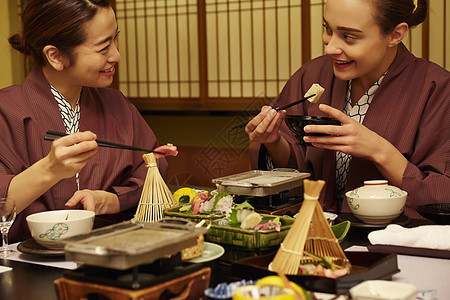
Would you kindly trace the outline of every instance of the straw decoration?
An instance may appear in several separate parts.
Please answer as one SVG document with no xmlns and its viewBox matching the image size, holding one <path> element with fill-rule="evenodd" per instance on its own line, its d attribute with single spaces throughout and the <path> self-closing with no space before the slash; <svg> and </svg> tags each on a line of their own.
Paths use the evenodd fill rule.
<svg viewBox="0 0 450 300">
<path fill-rule="evenodd" d="M 143 158 L 148 168 L 142 192 L 135 216 L 135 220 L 143 222 L 156 222 L 163 218 L 165 209 L 175 206 L 177 204 L 171 192 L 164 181 L 158 169 L 155 157 L 153 153 L 143 154 Z"/>
<path fill-rule="evenodd" d="M 321 205 L 317 203 L 313 216 L 311 229 L 306 241 L 305 251 L 324 257 L 328 257 L 334 262 L 339 261 L 344 262 L 348 262 L 344 252 L 333 232 L 329 224 L 324 215 Z M 307 256 L 302 258 L 300 262 L 302 264 L 316 260 L 318 260 Z"/>
<path fill-rule="evenodd" d="M 324 214 L 321 206 L 318 200 L 322 189 L 325 183 L 323 180 L 313 181 L 306 179 L 304 181 L 304 200 L 296 219 L 287 234 L 269 267 L 269 270 L 279 273 L 290 275 L 298 275 L 300 264 L 321 260 L 320 257 L 325 257 L 329 258 L 334 262 L 339 262 L 339 264 L 347 264 L 348 261 Z"/>
<path fill-rule="evenodd" d="M 300 262 L 303 257 L 303 253 L 306 240 L 310 230 L 311 223 L 315 209 L 321 191 L 325 183 L 323 180 L 313 181 L 306 179 L 303 181 L 304 185 L 304 200 L 295 220 L 282 243 L 273 260 L 269 266 L 269 270 L 290 275 L 294 275 L 298 273 Z"/>
</svg>

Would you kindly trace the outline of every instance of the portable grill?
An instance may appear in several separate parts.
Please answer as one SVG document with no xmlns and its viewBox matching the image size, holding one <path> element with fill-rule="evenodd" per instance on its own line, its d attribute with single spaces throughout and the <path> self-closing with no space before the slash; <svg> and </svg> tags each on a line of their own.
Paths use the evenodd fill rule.
<svg viewBox="0 0 450 300">
<path fill-rule="evenodd" d="M 288 169 L 275 169 L 271 171 L 254 170 L 232 175 L 214 179 L 211 181 L 218 185 L 220 192 L 226 190 L 230 193 L 235 195 L 235 202 L 240 203 L 248 199 L 257 212 L 279 215 L 290 214 L 294 214 L 298 212 L 302 198 L 302 192 L 295 192 L 295 189 L 303 187 L 303 179 L 310 177 L 310 173 L 303 173 L 293 169 Z"/>
<path fill-rule="evenodd" d="M 64 277 L 55 281 L 60 299 L 73 299 L 91 294 L 107 297 L 114 294 L 114 299 L 121 299 L 118 295 L 123 293 L 125 299 L 137 299 L 144 296 L 148 299 L 153 299 L 150 295 L 154 295 L 154 299 L 176 296 L 188 288 L 195 290 L 201 287 L 205 289 L 209 286 L 210 268 L 202 268 L 202 264 L 190 264 L 181 261 L 181 250 L 196 245 L 198 236 L 206 233 L 206 229 L 202 227 L 196 228 L 192 222 L 178 219 L 164 219 L 156 223 L 149 223 L 129 221 L 112 225 L 94 230 L 91 233 L 70 238 L 64 241 L 66 259 L 80 263 L 78 269 L 64 272 Z"/>
</svg>

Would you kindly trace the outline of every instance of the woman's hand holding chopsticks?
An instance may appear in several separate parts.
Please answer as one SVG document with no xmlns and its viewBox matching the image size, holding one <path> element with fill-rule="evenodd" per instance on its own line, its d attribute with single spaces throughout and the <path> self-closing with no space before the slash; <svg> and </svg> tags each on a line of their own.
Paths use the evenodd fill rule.
<svg viewBox="0 0 450 300">
<path fill-rule="evenodd" d="M 45 159 L 47 160 L 48 171 L 60 179 L 69 178 L 80 172 L 90 159 L 96 154 L 98 147 L 96 140 L 96 135 L 89 131 L 84 132 L 79 132 L 64 136 L 53 141 L 50 152 Z"/>
<path fill-rule="evenodd" d="M 260 113 L 256 116 L 246 125 L 245 130 L 249 137 L 250 142 L 264 143 L 272 143 L 276 142 L 280 139 L 280 135 L 279 130 L 282 123 L 287 112 L 283 110 L 277 112 L 275 109 L 269 106 L 263 106 Z"/>
<path fill-rule="evenodd" d="M 141 151 L 149 153 L 161 154 L 163 156 L 167 155 L 166 154 L 166 153 L 157 151 L 152 149 L 148 149 L 144 148 L 121 144 L 113 142 L 105 141 L 96 139 L 96 141 L 99 147 L 104 147 L 108 148 L 119 149 L 137 151 Z M 60 137 L 62 137 L 68 135 L 67 133 L 54 131 L 53 130 L 49 130 L 45 133 L 49 135 L 44 136 L 44 140 L 47 140 L 52 141 Z"/>
<path fill-rule="evenodd" d="M 264 106 L 259 114 L 256 116 L 246 125 L 245 130 L 249 137 L 251 147 L 254 144 L 264 144 L 277 167 L 283 167 L 287 165 L 290 155 L 290 148 L 286 140 L 280 135 L 280 128 L 286 114 L 286 110 L 277 110 L 269 106 Z"/>
<path fill-rule="evenodd" d="M 69 178 L 80 172 L 90 159 L 94 156 L 97 151 L 96 135 L 91 132 L 80 132 L 59 138 L 52 143 L 51 149 L 48 155 L 39 160 L 31 166 L 12 178 L 8 190 L 8 196 L 17 200 L 17 212 L 19 213 L 39 197 L 64 178 Z"/>
</svg>

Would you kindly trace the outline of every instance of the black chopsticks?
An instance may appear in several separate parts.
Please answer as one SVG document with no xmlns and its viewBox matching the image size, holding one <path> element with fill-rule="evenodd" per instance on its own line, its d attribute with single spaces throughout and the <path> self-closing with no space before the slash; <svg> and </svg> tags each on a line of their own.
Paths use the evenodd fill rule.
<svg viewBox="0 0 450 300">
<path fill-rule="evenodd" d="M 130 150 L 139 151 L 143 151 L 149 153 L 153 153 L 165 155 L 167 153 L 152 150 L 148 149 L 131 146 L 106 141 L 98 140 L 97 138 L 96 142 L 97 142 L 99 147 L 104 147 L 118 149 Z M 52 136 L 44 136 L 44 140 L 47 140 L 52 141 L 58 138 L 59 137 L 65 136 L 68 134 L 60 132 L 49 130 L 45 133 Z"/>
<path fill-rule="evenodd" d="M 291 107 L 307 100 L 312 97 L 316 95 L 317 94 L 311 94 L 311 95 L 285 105 L 274 109 L 277 111 L 283 110 Z M 250 120 L 244 122 L 233 126 L 231 129 L 232 130 L 240 128 L 245 127 Z"/>
</svg>

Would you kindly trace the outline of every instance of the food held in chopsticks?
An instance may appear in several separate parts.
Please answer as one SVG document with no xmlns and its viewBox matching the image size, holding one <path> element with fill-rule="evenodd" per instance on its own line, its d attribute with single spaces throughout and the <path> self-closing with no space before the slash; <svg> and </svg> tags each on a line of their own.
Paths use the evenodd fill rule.
<svg viewBox="0 0 450 300">
<path fill-rule="evenodd" d="M 313 84 L 310 88 L 305 94 L 304 96 L 305 98 L 310 96 L 311 95 L 315 95 L 307 100 L 312 103 L 317 103 L 317 102 L 323 93 L 324 93 L 325 89 L 318 84 Z"/>
<path fill-rule="evenodd" d="M 305 101 L 309 101 L 311 103 L 317 103 L 317 102 L 323 93 L 325 89 L 318 84 L 313 84 L 310 88 L 306 93 L 303 98 L 290 103 L 280 107 L 275 108 L 276 111 L 284 110 L 291 107 L 301 103 Z M 247 122 L 240 123 L 235 125 L 231 128 L 232 130 L 240 128 L 245 127 L 249 121 L 245 121 Z"/>
<path fill-rule="evenodd" d="M 323 87 L 322 87 L 318 84 L 313 84 L 308 91 L 307 91 L 302 99 L 295 101 L 283 106 L 279 107 L 276 108 L 276 111 L 284 110 L 307 100 L 311 103 L 316 103 L 324 92 L 325 91 Z"/>
<path fill-rule="evenodd" d="M 345 275 L 350 271 L 350 264 L 324 215 L 320 204 L 318 200 L 322 189 L 325 183 L 323 180 L 313 181 L 306 179 L 304 181 L 304 200 L 296 219 L 290 229 L 273 260 L 269 266 L 270 270 L 284 274 L 291 275 L 310 273 L 305 265 L 319 266 L 332 271 L 322 272 L 319 275 L 334 277 Z M 314 276 L 320 273 L 313 271 Z"/>
</svg>

